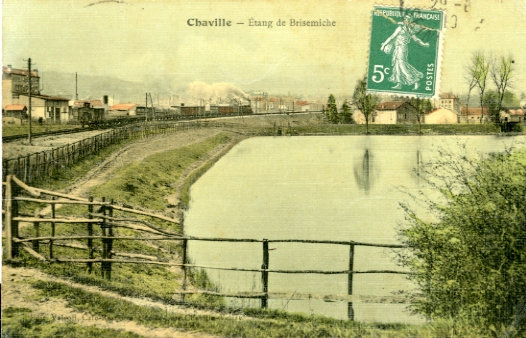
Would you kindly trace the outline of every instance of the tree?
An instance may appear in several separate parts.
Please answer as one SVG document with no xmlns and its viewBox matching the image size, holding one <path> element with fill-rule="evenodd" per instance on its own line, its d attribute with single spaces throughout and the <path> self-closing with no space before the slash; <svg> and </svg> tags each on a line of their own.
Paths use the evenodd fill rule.
<svg viewBox="0 0 526 338">
<path fill-rule="evenodd" d="M 421 125 L 423 121 L 424 123 L 425 114 L 431 111 L 433 108 L 431 101 L 429 99 L 425 99 L 418 97 L 414 98 L 409 99 L 409 104 L 413 109 L 417 117 L 417 120 L 419 124 L 419 133 L 421 133 Z"/>
<path fill-rule="evenodd" d="M 338 110 L 336 104 L 335 98 L 332 93 L 331 95 L 330 93 L 327 104 L 327 109 L 325 110 L 325 114 L 328 120 L 333 123 L 337 123 L 338 121 Z"/>
<path fill-rule="evenodd" d="M 484 117 L 484 104 L 483 100 L 487 84 L 487 79 L 490 67 L 490 63 L 488 59 L 482 51 L 478 51 L 473 54 L 471 58 L 470 63 L 467 68 L 469 82 L 471 87 L 474 81 L 479 91 L 480 98 L 481 118 L 480 122 L 483 123 Z"/>
<path fill-rule="evenodd" d="M 526 206 L 523 199 L 526 188 L 526 148 L 517 151 L 489 155 L 487 159 L 474 161 L 466 157 L 442 152 L 441 159 L 423 169 L 423 175 L 441 197 L 425 201 L 433 214 L 432 220 L 425 220 L 416 215 L 407 205 L 402 205 L 407 215 L 408 227 L 400 231 L 402 241 L 408 248 L 400 257 L 402 263 L 410 268 L 413 273 L 411 277 L 419 287 L 418 299 L 414 299 L 413 310 L 432 318 L 445 318 L 468 319 L 487 327 L 505 328 L 507 332 L 515 330 L 526 332 L 526 320 L 523 320 L 526 301 Z"/>
<path fill-rule="evenodd" d="M 497 122 L 502 105 L 504 99 L 512 77 L 513 77 L 514 63 L 511 56 L 502 56 L 496 60 L 492 61 L 491 72 L 491 76 L 494 83 L 497 89 L 497 111 L 493 113 L 496 122 Z"/>
<path fill-rule="evenodd" d="M 353 102 L 356 107 L 361 111 L 365 118 L 366 126 L 366 133 L 369 133 L 368 129 L 369 119 L 370 115 L 374 112 L 375 107 L 378 102 L 378 98 L 376 95 L 368 94 L 366 90 L 367 84 L 367 78 L 365 75 L 362 79 L 358 80 L 353 95 Z"/>
<path fill-rule="evenodd" d="M 495 119 L 496 123 L 499 119 L 500 111 L 506 108 L 511 107 L 516 107 L 520 105 L 520 101 L 516 95 L 508 90 L 505 91 L 504 96 L 494 90 L 488 90 L 484 97 L 484 104 L 488 109 L 490 113 Z"/>
<path fill-rule="evenodd" d="M 340 112 L 340 122 L 343 123 L 354 123 L 353 117 L 351 111 L 349 103 L 345 100 L 341 107 Z"/>
</svg>

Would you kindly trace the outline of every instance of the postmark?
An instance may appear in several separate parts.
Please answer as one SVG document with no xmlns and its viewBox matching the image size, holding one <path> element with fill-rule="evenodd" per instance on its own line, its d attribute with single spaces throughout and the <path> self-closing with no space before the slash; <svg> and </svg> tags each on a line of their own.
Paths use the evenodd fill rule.
<svg viewBox="0 0 526 338">
<path fill-rule="evenodd" d="M 367 77 L 367 91 L 399 95 L 434 97 L 438 95 L 441 63 L 440 58 L 444 31 L 445 13 L 440 10 L 429 10 L 410 8 L 375 6 L 372 15 L 371 35 L 370 40 L 369 61 Z"/>
</svg>

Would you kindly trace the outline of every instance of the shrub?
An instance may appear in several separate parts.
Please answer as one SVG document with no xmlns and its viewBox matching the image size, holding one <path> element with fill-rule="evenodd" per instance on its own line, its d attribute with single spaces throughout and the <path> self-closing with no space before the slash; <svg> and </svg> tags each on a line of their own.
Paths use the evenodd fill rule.
<svg viewBox="0 0 526 338">
<path fill-rule="evenodd" d="M 414 310 L 432 318 L 464 318 L 490 328 L 518 329 L 525 332 L 526 298 L 526 148 L 519 151 L 491 155 L 488 159 L 476 162 L 464 157 L 460 158 L 449 155 L 426 169 L 427 179 L 440 194 L 442 201 L 426 201 L 436 219 L 432 221 L 423 220 L 404 204 L 409 226 L 401 230 L 402 241 L 410 248 L 400 256 L 402 263 L 410 267 L 414 273 L 413 278 L 419 287 L 421 299 L 414 302 Z"/>
</svg>

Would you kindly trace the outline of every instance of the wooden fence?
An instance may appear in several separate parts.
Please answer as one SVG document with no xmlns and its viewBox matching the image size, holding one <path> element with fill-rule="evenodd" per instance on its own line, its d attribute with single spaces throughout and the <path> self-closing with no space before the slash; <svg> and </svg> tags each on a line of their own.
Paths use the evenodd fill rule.
<svg viewBox="0 0 526 338">
<path fill-rule="evenodd" d="M 405 246 L 392 244 L 378 244 L 350 241 L 305 240 L 297 239 L 250 239 L 193 237 L 164 230 L 141 218 L 124 216 L 115 216 L 114 211 L 136 216 L 146 216 L 178 225 L 178 221 L 164 215 L 152 213 L 148 211 L 121 206 L 105 199 L 96 202 L 92 197 L 87 199 L 29 186 L 14 176 L 9 175 L 4 183 L 6 195 L 5 224 L 7 260 L 18 259 L 20 248 L 41 262 L 80 264 L 87 264 L 88 271 L 92 272 L 94 263 L 101 263 L 101 275 L 107 279 L 111 279 L 112 263 L 139 264 L 151 264 L 163 266 L 177 266 L 182 268 L 183 272 L 182 290 L 174 293 L 181 295 L 183 301 L 186 294 L 203 294 L 230 297 L 260 299 L 262 308 L 268 307 L 268 299 L 322 299 L 326 301 L 348 301 L 348 319 L 354 319 L 353 301 L 384 302 L 402 303 L 406 301 L 403 297 L 387 296 L 371 296 L 353 295 L 353 275 L 358 274 L 409 274 L 409 272 L 388 270 L 354 270 L 355 246 L 364 246 L 399 249 Z M 349 264 L 347 270 L 284 270 L 270 269 L 269 260 L 269 243 L 286 243 L 328 244 L 349 246 Z M 262 264 L 260 269 L 248 268 L 236 268 L 188 264 L 187 247 L 188 241 L 239 242 L 262 243 Z M 222 293 L 204 290 L 187 291 L 187 273 L 189 268 L 197 268 L 261 273 L 262 288 L 261 292 Z M 268 292 L 269 273 L 292 274 L 322 274 L 329 275 L 340 274 L 347 275 L 348 283 L 348 295 L 307 294 L 275 292 Z M 115 252 L 112 245 L 115 240 L 148 241 L 180 241 L 183 249 L 182 262 L 178 263 L 157 261 L 157 257 L 134 253 Z M 46 205 L 51 209 L 48 217 L 27 215 L 19 212 L 20 202 L 28 202 Z M 84 205 L 87 209 L 87 215 L 75 217 L 56 216 L 56 206 L 69 204 Z M 60 236 L 55 233 L 55 226 L 60 223 L 69 224 L 73 226 L 86 225 L 88 235 L 76 235 Z M 69 258 L 57 257 L 53 249 L 58 246 L 87 251 L 86 258 Z M 115 236 L 114 229 L 119 227 L 134 230 L 150 236 Z M 32 224 L 34 236 L 19 236 L 19 222 L 25 222 L 26 226 Z M 40 229 L 41 223 L 51 223 L 50 235 L 42 235 Z M 101 235 L 94 235 L 94 226 L 100 227 Z M 101 249 L 96 249 L 93 241 L 101 241 Z M 46 246 L 47 254 L 43 252 Z"/>
<path fill-rule="evenodd" d="M 16 158 L 3 160 L 2 181 L 5 182 L 7 175 L 14 175 L 24 182 L 30 184 L 45 177 L 49 177 L 59 170 L 69 167 L 77 163 L 88 155 L 92 155 L 109 146 L 127 140 L 146 138 L 156 135 L 171 133 L 183 130 L 206 127 L 221 127 L 223 123 L 219 121 L 195 121 L 181 122 L 159 123 L 129 125 L 113 129 L 91 137 L 69 144 L 49 150 L 30 154 Z"/>
</svg>

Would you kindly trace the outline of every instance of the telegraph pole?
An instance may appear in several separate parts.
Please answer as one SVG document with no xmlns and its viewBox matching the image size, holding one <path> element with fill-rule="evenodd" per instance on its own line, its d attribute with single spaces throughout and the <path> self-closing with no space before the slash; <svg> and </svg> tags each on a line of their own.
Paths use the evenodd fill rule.
<svg viewBox="0 0 526 338">
<path fill-rule="evenodd" d="M 28 61 L 28 83 L 29 87 L 28 96 L 29 100 L 28 105 L 28 143 L 31 144 L 32 123 L 32 111 L 31 86 L 32 88 L 31 81 L 31 58 L 29 58 Z"/>
<path fill-rule="evenodd" d="M 147 123 L 148 119 L 148 114 L 149 116 L 148 107 L 148 93 L 145 93 L 145 108 L 146 118 L 145 120 Z"/>
<path fill-rule="evenodd" d="M 76 92 L 75 90 L 76 95 L 76 99 L 78 102 L 78 82 L 77 71 L 75 75 L 76 77 Z"/>
</svg>

